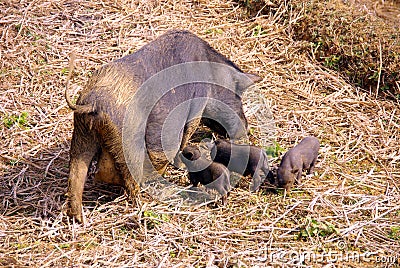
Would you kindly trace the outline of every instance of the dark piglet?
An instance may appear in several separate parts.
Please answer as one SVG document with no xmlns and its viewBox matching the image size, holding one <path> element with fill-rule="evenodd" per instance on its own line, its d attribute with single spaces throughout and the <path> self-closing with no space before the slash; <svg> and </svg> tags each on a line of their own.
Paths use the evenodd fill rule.
<svg viewBox="0 0 400 268">
<path fill-rule="evenodd" d="M 186 146 L 182 151 L 180 156 L 182 161 L 186 166 L 189 172 L 189 179 L 193 186 L 197 187 L 199 182 L 209 188 L 214 188 L 222 197 L 222 202 L 224 206 L 227 201 L 227 197 L 231 189 L 230 180 L 230 174 L 228 169 L 223 165 L 219 163 L 213 162 L 208 160 L 202 156 L 200 151 L 197 147 L 193 146 Z"/>
<path fill-rule="evenodd" d="M 307 170 L 307 174 L 313 174 L 315 165 L 318 155 L 320 144 L 317 138 L 311 136 L 305 138 L 297 145 L 285 153 L 282 159 L 277 173 L 278 187 L 284 188 L 289 193 L 295 181 L 300 182 L 303 170 Z"/>
<path fill-rule="evenodd" d="M 228 167 L 228 169 L 244 176 L 252 175 L 253 180 L 250 189 L 252 192 L 257 191 L 266 178 L 266 177 L 271 175 L 269 171 L 268 159 L 265 151 L 259 147 L 248 145 L 241 145 L 226 141 L 227 140 L 218 139 L 213 142 L 208 144 L 209 149 L 211 149 L 211 156 L 215 162 L 219 162 Z"/>
<path fill-rule="evenodd" d="M 187 31 L 169 31 L 132 54 L 105 65 L 95 72 L 78 98 L 77 102 L 73 105 L 66 92 L 66 99 L 70 108 L 74 110 L 74 125 L 70 153 L 70 167 L 67 196 L 67 214 L 82 222 L 82 196 L 85 182 L 90 164 L 96 155 L 100 155 L 98 171 L 95 175 L 96 179 L 124 186 L 131 199 L 135 198 L 145 170 L 150 166 L 161 174 L 171 158 L 178 159 L 177 154 L 185 145 L 199 125 L 201 118 L 210 118 L 224 126 L 232 138 L 239 138 L 246 134 L 247 122 L 242 109 L 241 95 L 251 82 L 259 80 L 258 76 L 243 73 L 235 64 L 209 46 L 206 42 Z M 164 70 L 190 62 L 210 63 L 209 65 L 201 65 L 201 69 L 195 72 L 189 68 L 180 69 L 172 75 L 167 76 L 153 87 L 141 88 L 146 83 Z M 172 88 L 168 86 L 176 80 L 191 77 L 198 74 L 205 75 L 216 81 L 223 81 L 233 87 L 231 91 L 219 85 L 199 82 L 184 84 Z M 168 151 L 168 158 L 163 150 L 162 133 L 164 125 L 172 130 L 170 137 L 175 139 Z M 164 124 L 169 116 L 181 103 L 185 103 L 182 109 L 175 113 L 170 125 Z M 219 127 L 211 121 L 207 122 L 213 131 L 218 131 Z M 131 115 L 133 119 L 128 126 L 123 121 Z M 221 110 L 221 104 L 216 99 L 220 100 L 227 106 Z M 122 138 L 123 132 L 131 135 L 124 137 L 124 146 Z M 125 146 L 127 140 L 132 142 L 130 147 Z M 160 96 L 154 105 L 152 101 Z M 137 101 L 131 106 L 133 98 Z M 218 63 L 217 68 L 211 63 Z M 141 130 L 142 125 L 145 130 Z"/>
</svg>

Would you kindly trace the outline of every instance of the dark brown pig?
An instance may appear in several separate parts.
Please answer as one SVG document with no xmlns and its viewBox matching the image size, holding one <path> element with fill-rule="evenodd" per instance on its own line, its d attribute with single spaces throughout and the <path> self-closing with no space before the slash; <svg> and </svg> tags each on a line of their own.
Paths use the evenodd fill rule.
<svg viewBox="0 0 400 268">
<path fill-rule="evenodd" d="M 194 146 L 186 146 L 182 151 L 180 156 L 182 161 L 186 166 L 188 170 L 189 174 L 189 179 L 193 186 L 197 187 L 199 183 L 209 188 L 215 189 L 222 197 L 222 202 L 224 206 L 227 201 L 227 195 L 231 189 L 230 180 L 230 174 L 228 169 L 223 165 L 219 163 L 208 160 L 203 156 L 198 148 Z"/>
<path fill-rule="evenodd" d="M 307 174 L 313 174 L 315 165 L 318 155 L 320 144 L 317 138 L 311 136 L 305 138 L 297 145 L 285 153 L 282 159 L 277 173 L 278 187 L 282 187 L 289 193 L 295 181 L 300 182 L 303 170 L 307 170 Z"/>
<path fill-rule="evenodd" d="M 68 106 L 74 110 L 74 129 L 71 143 L 70 158 L 70 169 L 67 196 L 67 214 L 82 222 L 82 194 L 89 167 L 94 156 L 100 154 L 98 163 L 108 167 L 98 166 L 99 172 L 95 175 L 96 179 L 123 185 L 131 198 L 135 198 L 139 184 L 144 184 L 143 176 L 154 170 L 161 173 L 169 162 L 176 161 L 178 152 L 185 147 L 188 140 L 197 128 L 202 118 L 212 119 L 208 124 L 213 131 L 220 131 L 221 125 L 232 139 L 239 138 L 245 135 L 247 123 L 242 107 L 241 96 L 245 89 L 260 77 L 244 73 L 233 63 L 208 45 L 205 41 L 186 31 L 169 31 L 132 54 L 105 65 L 94 73 L 74 105 L 66 95 Z"/>
<path fill-rule="evenodd" d="M 208 146 L 211 150 L 211 155 L 214 161 L 221 163 L 226 166 L 230 170 L 245 176 L 251 175 L 253 179 L 250 189 L 252 191 L 257 191 L 262 183 L 269 174 L 269 170 L 268 159 L 265 151 L 259 147 L 248 145 L 241 145 L 221 139 L 218 139 L 213 142 L 208 144 Z"/>
</svg>

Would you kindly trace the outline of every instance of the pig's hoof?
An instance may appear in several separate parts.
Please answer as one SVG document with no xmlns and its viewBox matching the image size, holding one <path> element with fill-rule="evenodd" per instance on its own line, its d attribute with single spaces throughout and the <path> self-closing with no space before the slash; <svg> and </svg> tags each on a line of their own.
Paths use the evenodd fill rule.
<svg viewBox="0 0 400 268">
<path fill-rule="evenodd" d="M 81 209 L 77 208 L 77 206 L 70 206 L 67 210 L 66 212 L 67 216 L 71 218 L 75 218 L 79 223 L 83 223 L 82 207 Z"/>
<path fill-rule="evenodd" d="M 291 188 L 285 188 L 284 191 L 284 196 L 289 196 L 290 198 L 291 194 Z"/>
<path fill-rule="evenodd" d="M 226 206 L 227 202 L 227 195 L 223 195 L 225 196 L 222 196 L 222 205 L 225 206 Z"/>
<path fill-rule="evenodd" d="M 259 189 L 262 183 L 261 179 L 257 178 L 253 178 L 253 179 L 250 185 L 250 191 L 253 192 L 257 192 Z"/>
<path fill-rule="evenodd" d="M 260 187 L 260 185 L 251 185 L 250 188 L 250 192 L 253 192 L 254 193 L 258 191 Z"/>
<path fill-rule="evenodd" d="M 78 223 L 83 223 L 83 218 L 82 213 L 79 213 L 75 214 L 72 212 L 67 212 L 67 214 L 70 218 L 74 218 Z"/>
</svg>

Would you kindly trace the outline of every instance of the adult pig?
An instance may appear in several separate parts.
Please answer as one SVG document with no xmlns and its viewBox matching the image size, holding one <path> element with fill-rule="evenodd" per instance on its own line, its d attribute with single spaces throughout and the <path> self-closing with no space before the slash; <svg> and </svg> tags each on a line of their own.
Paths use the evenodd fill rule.
<svg viewBox="0 0 400 268">
<path fill-rule="evenodd" d="M 71 144 L 70 157 L 70 169 L 67 194 L 67 214 L 82 222 L 82 194 L 90 163 L 96 155 L 100 155 L 98 163 L 107 164 L 107 169 L 99 167 L 100 172 L 95 175 L 98 179 L 123 185 L 130 197 L 134 199 L 147 169 L 151 169 L 162 173 L 167 164 L 177 158 L 177 154 L 185 145 L 198 126 L 201 119 L 206 118 L 211 129 L 218 132 L 222 126 L 232 139 L 239 138 L 246 134 L 247 123 L 242 107 L 241 96 L 245 89 L 260 78 L 255 75 L 243 73 L 236 65 L 212 48 L 204 41 L 190 32 L 177 30 L 167 32 L 134 53 L 105 65 L 95 72 L 78 98 L 77 102 L 73 105 L 66 92 L 66 99 L 70 108 L 74 110 L 74 127 Z"/>
<path fill-rule="evenodd" d="M 289 193 L 295 181 L 299 184 L 302 174 L 302 170 L 307 170 L 307 174 L 312 174 L 314 170 L 315 165 L 318 155 L 320 144 L 317 138 L 311 136 L 305 138 L 297 145 L 285 153 L 282 159 L 277 173 L 278 187 L 282 187 Z"/>
</svg>

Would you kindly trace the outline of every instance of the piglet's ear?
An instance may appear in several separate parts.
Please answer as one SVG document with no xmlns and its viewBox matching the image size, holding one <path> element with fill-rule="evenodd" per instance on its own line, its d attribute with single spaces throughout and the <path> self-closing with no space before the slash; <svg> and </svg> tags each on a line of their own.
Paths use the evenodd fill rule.
<svg viewBox="0 0 400 268">
<path fill-rule="evenodd" d="M 193 153 L 189 152 L 184 156 L 188 159 L 191 160 L 193 160 Z"/>
<path fill-rule="evenodd" d="M 213 142 L 206 142 L 208 143 L 204 143 L 203 148 L 205 148 L 207 150 L 212 150 L 215 145 L 215 143 Z"/>
<path fill-rule="evenodd" d="M 263 80 L 260 76 L 256 75 L 257 74 L 246 73 L 246 76 L 254 83 L 259 82 Z"/>
</svg>

